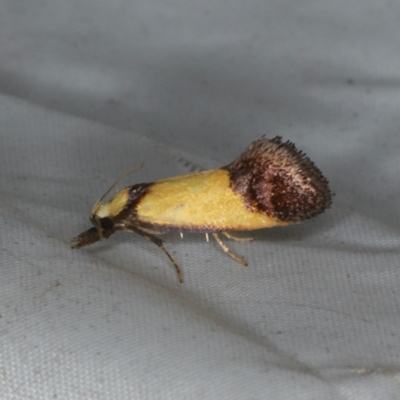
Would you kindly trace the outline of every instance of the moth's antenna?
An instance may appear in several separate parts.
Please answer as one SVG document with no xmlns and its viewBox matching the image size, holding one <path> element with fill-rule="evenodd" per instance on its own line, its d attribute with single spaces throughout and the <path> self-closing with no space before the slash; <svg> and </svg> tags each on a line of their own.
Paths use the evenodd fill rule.
<svg viewBox="0 0 400 400">
<path fill-rule="evenodd" d="M 126 171 L 120 175 L 112 186 L 101 196 L 95 204 L 92 209 L 92 214 L 93 216 L 94 212 L 103 199 L 107 196 L 110 192 L 123 178 L 129 174 L 138 170 L 143 167 L 144 162 L 137 167 L 133 169 Z"/>
</svg>

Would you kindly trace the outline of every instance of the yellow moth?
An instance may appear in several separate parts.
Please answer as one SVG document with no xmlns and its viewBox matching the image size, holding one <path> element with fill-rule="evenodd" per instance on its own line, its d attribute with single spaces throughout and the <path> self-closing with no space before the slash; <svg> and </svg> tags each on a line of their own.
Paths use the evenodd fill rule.
<svg viewBox="0 0 400 400">
<path fill-rule="evenodd" d="M 227 254 L 246 266 L 247 262 L 229 250 L 219 237 L 220 233 L 231 239 L 238 240 L 247 240 L 233 236 L 228 232 L 253 230 L 287 225 L 305 220 L 320 214 L 331 205 L 331 193 L 326 179 L 312 161 L 291 142 L 282 142 L 280 136 L 270 140 L 263 137 L 253 143 L 231 163 L 219 169 L 206 171 L 164 179 L 150 183 L 144 183 L 126 187 L 116 192 L 109 202 L 103 202 L 104 198 L 114 186 L 97 201 L 92 210 L 90 219 L 94 227 L 72 239 L 72 248 L 79 248 L 109 237 L 118 230 L 135 232 L 153 242 L 164 251 L 176 268 L 179 280 L 183 283 L 183 277 L 179 265 L 164 247 L 163 241 L 155 235 L 171 231 L 184 232 L 200 232 L 212 235 Z"/>
</svg>

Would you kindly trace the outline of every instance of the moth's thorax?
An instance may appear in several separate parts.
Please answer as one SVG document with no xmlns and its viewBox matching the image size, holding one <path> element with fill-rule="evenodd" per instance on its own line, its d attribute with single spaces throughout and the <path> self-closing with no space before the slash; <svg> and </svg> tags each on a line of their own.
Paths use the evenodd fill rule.
<svg viewBox="0 0 400 400">
<path fill-rule="evenodd" d="M 115 193 L 111 200 L 105 203 L 100 203 L 93 211 L 92 215 L 101 218 L 110 217 L 114 217 L 124 210 L 129 200 L 129 188 L 124 188 Z"/>
</svg>

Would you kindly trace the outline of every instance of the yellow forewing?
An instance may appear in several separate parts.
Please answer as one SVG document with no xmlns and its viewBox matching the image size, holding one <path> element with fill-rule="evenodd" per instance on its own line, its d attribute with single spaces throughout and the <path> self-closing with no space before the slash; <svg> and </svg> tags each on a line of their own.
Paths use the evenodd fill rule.
<svg viewBox="0 0 400 400">
<path fill-rule="evenodd" d="M 136 209 L 138 221 L 166 227 L 199 230 L 251 230 L 287 224 L 274 217 L 270 217 L 258 212 L 252 212 L 246 208 L 243 198 L 231 189 L 228 170 L 218 169 L 156 181 L 139 202 Z"/>
</svg>

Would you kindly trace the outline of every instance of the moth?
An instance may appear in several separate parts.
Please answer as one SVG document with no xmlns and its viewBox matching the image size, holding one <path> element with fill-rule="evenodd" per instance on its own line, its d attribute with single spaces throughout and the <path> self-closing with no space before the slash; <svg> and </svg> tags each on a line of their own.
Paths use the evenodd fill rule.
<svg viewBox="0 0 400 400">
<path fill-rule="evenodd" d="M 331 206 L 332 195 L 327 180 L 313 162 L 290 141 L 283 142 L 280 136 L 269 140 L 264 137 L 251 143 L 233 162 L 221 168 L 159 180 L 154 182 L 135 184 L 117 191 L 108 202 L 102 202 L 115 184 L 95 203 L 90 216 L 93 227 L 71 240 L 71 248 L 80 248 L 108 238 L 117 231 L 125 231 L 134 232 L 155 243 L 168 257 L 176 269 L 179 281 L 183 283 L 183 276 L 179 265 L 167 250 L 158 235 L 171 231 L 184 232 L 199 232 L 212 235 L 224 251 L 237 262 L 247 266 L 246 261 L 232 252 L 220 238 L 221 234 L 230 239 L 242 241 L 252 240 L 249 238 L 239 238 L 231 234 L 232 231 L 245 231 L 289 225 L 303 221 L 318 215 Z"/>
</svg>

